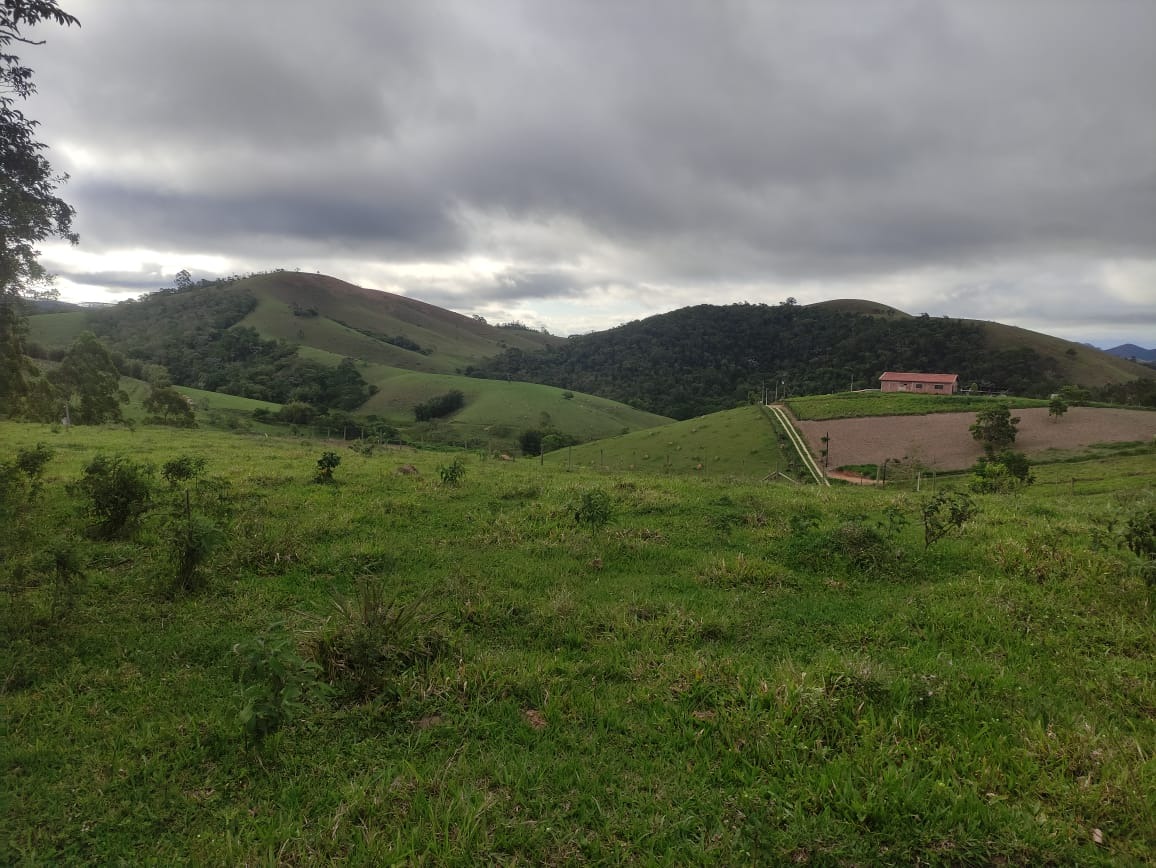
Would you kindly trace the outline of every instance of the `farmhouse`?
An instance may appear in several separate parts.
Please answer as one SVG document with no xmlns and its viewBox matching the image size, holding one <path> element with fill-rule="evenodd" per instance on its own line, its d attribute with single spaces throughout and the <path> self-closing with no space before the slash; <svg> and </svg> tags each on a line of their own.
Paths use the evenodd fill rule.
<svg viewBox="0 0 1156 868">
<path fill-rule="evenodd" d="M 882 392 L 909 392 L 931 394 L 952 394 L 958 391 L 958 375 L 941 373 L 886 372 L 880 376 L 880 386 Z"/>
</svg>

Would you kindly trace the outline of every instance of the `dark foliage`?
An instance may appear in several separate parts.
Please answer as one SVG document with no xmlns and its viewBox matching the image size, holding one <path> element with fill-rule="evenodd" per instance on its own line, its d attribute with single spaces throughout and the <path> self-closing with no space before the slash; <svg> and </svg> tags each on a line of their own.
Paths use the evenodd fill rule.
<svg viewBox="0 0 1156 868">
<path fill-rule="evenodd" d="M 464 394 L 456 389 L 439 396 L 434 397 L 422 403 L 415 405 L 413 409 L 416 421 L 420 422 L 445 417 L 462 408 L 465 402 Z"/>
<path fill-rule="evenodd" d="M 1090 396 L 1092 400 L 1135 406 L 1156 408 L 1156 378 L 1141 378 L 1129 382 L 1100 386 L 1090 390 Z"/>
<path fill-rule="evenodd" d="M 701 305 L 638 321 L 604 332 L 571 338 L 564 344 L 533 353 L 514 348 L 466 373 L 499 379 L 515 378 L 600 395 L 676 418 L 687 418 L 735 406 L 774 384 L 784 384 L 789 394 L 821 394 L 877 385 L 877 377 L 886 370 L 946 371 L 960 374 L 961 380 L 986 389 L 1005 389 L 1020 394 L 1047 394 L 1057 386 L 1057 375 L 1050 362 L 1031 349 L 992 350 L 986 346 L 980 325 L 945 318 L 869 316 L 810 307 L 741 304 L 728 306 Z"/>
<path fill-rule="evenodd" d="M 131 535 L 152 503 L 152 466 L 132 461 L 124 456 L 97 455 L 84 469 L 82 476 L 71 488 L 85 498 L 87 512 L 96 520 L 93 529 L 96 536 L 105 540 Z"/>
<path fill-rule="evenodd" d="M 970 428 L 973 438 L 981 444 L 988 457 L 1011 446 L 1016 439 L 1020 417 L 1012 417 L 1009 409 L 1005 404 L 982 410 L 976 414 L 976 420 Z"/>
<path fill-rule="evenodd" d="M 236 325 L 256 306 L 255 296 L 226 280 L 202 283 L 183 290 L 163 290 L 136 301 L 128 301 L 90 315 L 92 328 L 118 350 L 123 359 L 122 372 L 140 377 L 146 364 L 163 365 L 175 384 L 279 403 L 299 401 L 321 408 L 352 410 L 361 405 L 373 392 L 350 359 L 333 368 L 300 358 L 295 347 L 283 342 L 262 339 L 254 328 Z"/>
<path fill-rule="evenodd" d="M 38 244 L 55 237 L 76 243 L 78 237 L 72 230 L 73 209 L 55 194 L 57 187 L 67 176 L 56 176 L 43 153 L 45 146 L 35 138 L 38 123 L 25 115 L 18 105 L 36 92 L 31 70 L 13 52 L 15 45 L 39 45 L 28 37 L 29 28 L 44 21 L 70 27 L 78 20 L 59 9 L 55 0 L 9 0 L 0 5 L 0 414 L 18 416 L 27 412 L 26 403 L 36 389 L 37 372 L 24 355 L 23 341 L 26 331 L 26 311 L 22 304 L 24 297 L 42 294 L 48 278 L 38 260 Z"/>
</svg>

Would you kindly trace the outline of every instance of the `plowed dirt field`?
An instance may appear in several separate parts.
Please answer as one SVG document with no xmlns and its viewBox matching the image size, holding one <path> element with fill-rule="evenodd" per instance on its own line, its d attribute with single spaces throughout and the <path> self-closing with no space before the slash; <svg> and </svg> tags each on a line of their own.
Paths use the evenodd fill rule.
<svg viewBox="0 0 1156 868">
<path fill-rule="evenodd" d="M 917 459 L 926 466 L 942 470 L 964 469 L 984 453 L 968 429 L 975 421 L 975 413 L 942 413 L 923 416 L 896 416 L 795 422 L 814 454 L 820 454 L 822 436 L 829 436 L 829 467 L 857 464 L 881 464 L 884 460 Z M 1075 407 L 1057 421 L 1051 419 L 1046 408 L 1013 410 L 1013 416 L 1020 416 L 1019 431 L 1014 448 L 1031 456 L 1051 450 L 1081 450 L 1098 443 L 1148 441 L 1156 437 L 1156 412 L 1149 411 Z"/>
</svg>

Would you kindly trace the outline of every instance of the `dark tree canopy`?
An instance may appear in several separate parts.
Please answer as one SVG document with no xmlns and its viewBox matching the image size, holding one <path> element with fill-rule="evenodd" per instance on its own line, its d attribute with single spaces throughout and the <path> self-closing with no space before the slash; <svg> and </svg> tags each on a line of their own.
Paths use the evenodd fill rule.
<svg viewBox="0 0 1156 868">
<path fill-rule="evenodd" d="M 54 0 L 1 0 L 0 5 L 0 372 L 0 414 L 19 415 L 28 411 L 29 403 L 39 390 L 35 384 L 36 372 L 24 356 L 25 316 L 20 302 L 23 296 L 35 294 L 47 284 L 47 277 L 37 259 L 39 243 L 51 238 L 62 238 L 75 243 L 77 239 L 72 229 L 73 209 L 56 195 L 56 187 L 65 179 L 55 174 L 43 153 L 45 147 L 35 136 L 36 121 L 27 117 L 20 108 L 22 101 L 35 92 L 31 71 L 14 52 L 16 46 L 39 44 L 23 35 L 27 27 L 46 21 L 66 26 L 79 23 L 74 17 L 61 11 Z"/>
<path fill-rule="evenodd" d="M 63 400 L 69 402 L 71 421 L 80 424 L 98 424 L 122 420 L 121 404 L 127 402 L 128 397 L 120 388 L 120 376 L 110 352 L 92 333 L 85 332 L 76 341 L 57 369 L 50 373 L 49 378 Z"/>
<path fill-rule="evenodd" d="M 53 0 L 4 0 L 0 6 L 0 230 L 3 242 L 0 252 L 0 282 L 6 295 L 24 292 L 43 282 L 45 275 L 37 260 L 37 244 L 54 236 L 76 242 L 72 227 L 73 209 L 56 195 L 56 188 L 64 178 L 55 174 L 43 153 L 45 146 L 36 140 L 35 129 L 38 123 L 27 117 L 19 107 L 19 103 L 35 92 L 31 71 L 12 51 L 15 44 L 38 44 L 21 36 L 24 29 L 45 20 L 66 26 L 79 23 L 75 18 L 61 11 Z"/>
</svg>

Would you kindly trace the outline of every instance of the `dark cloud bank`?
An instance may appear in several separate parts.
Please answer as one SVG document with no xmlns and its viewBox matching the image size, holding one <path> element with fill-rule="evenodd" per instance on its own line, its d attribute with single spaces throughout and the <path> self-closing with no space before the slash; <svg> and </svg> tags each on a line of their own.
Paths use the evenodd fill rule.
<svg viewBox="0 0 1156 868">
<path fill-rule="evenodd" d="M 35 57 L 42 93 L 34 107 L 57 164 L 74 176 L 68 188 L 87 250 L 126 248 L 222 255 L 243 265 L 343 265 L 354 276 L 380 274 L 382 284 L 463 309 L 486 304 L 533 310 L 537 301 L 581 301 L 591 287 L 618 286 L 625 311 L 637 286 L 638 309 L 717 300 L 871 296 L 909 309 L 997 318 L 1087 338 L 1119 333 L 1123 320 L 1136 342 L 1156 342 L 1156 115 L 1150 89 L 1156 77 L 1156 4 L 1137 2 L 646 2 L 342 3 L 94 0 L 63 4 L 82 19 L 81 30 L 53 32 Z M 505 264 L 505 273 L 421 280 L 387 276 L 396 265 L 463 263 L 475 256 Z"/>
</svg>

